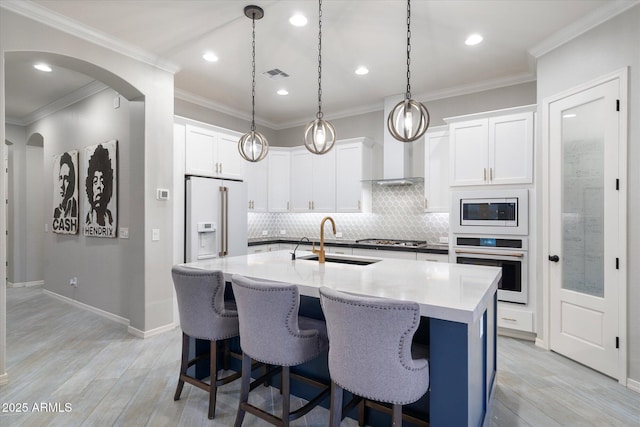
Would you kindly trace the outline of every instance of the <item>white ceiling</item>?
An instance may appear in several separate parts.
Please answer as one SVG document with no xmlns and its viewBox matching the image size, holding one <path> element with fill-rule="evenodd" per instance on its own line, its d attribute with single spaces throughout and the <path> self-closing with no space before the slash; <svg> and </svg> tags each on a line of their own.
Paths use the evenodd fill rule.
<svg viewBox="0 0 640 427">
<path fill-rule="evenodd" d="M 317 110 L 318 2 L 313 0 L 284 1 L 190 0 L 113 0 L 93 1 L 71 0 L 42 0 L 15 2 L 8 0 L 2 7 L 52 20 L 57 27 L 87 36 L 110 40 L 112 45 L 130 55 L 175 71 L 176 96 L 243 117 L 251 117 L 251 22 L 243 13 L 244 6 L 255 3 L 264 9 L 266 17 L 256 22 L 256 114 L 258 122 L 277 129 L 305 123 L 313 119 Z M 634 4 L 638 0 L 449 0 L 445 1 L 413 0 L 411 6 L 412 18 L 411 87 L 413 97 L 423 101 L 444 96 L 535 80 L 534 57 Z M 322 73 L 322 98 L 325 117 L 329 119 L 361 112 L 381 110 L 384 97 L 404 93 L 406 86 L 406 2 L 402 0 L 325 0 L 323 4 Z M 6 60 L 6 114 L 8 119 L 25 122 L 38 109 L 91 82 L 89 78 L 69 70 L 57 69 L 47 75 L 34 71 L 28 59 Z M 287 22 L 294 12 L 304 13 L 310 21 L 305 27 L 294 27 Z M 286 72 L 290 77 L 276 82 L 260 74 L 274 67 Z M 482 33 L 485 42 L 475 47 L 464 46 L 464 39 L 472 32 Z M 220 59 L 214 63 L 206 63 L 200 55 L 207 50 L 214 51 Z M 365 64 L 371 72 L 365 76 L 356 76 L 353 70 Z M 280 97 L 275 91 L 285 87 L 290 95 Z"/>
</svg>

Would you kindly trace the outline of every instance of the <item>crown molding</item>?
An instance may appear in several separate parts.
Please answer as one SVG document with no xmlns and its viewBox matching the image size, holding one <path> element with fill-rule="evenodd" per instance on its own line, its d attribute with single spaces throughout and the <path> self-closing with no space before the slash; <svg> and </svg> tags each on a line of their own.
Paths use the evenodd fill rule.
<svg viewBox="0 0 640 427">
<path fill-rule="evenodd" d="M 136 60 L 168 72 L 174 74 L 178 72 L 181 68 L 176 64 L 165 60 L 147 51 L 136 46 L 117 39 L 103 32 L 97 30 L 65 16 L 52 11 L 29 0 L 1 0 L 0 7 L 79 38 L 129 57 Z"/>
<path fill-rule="evenodd" d="M 229 107 L 198 95 L 176 88 L 174 91 L 175 98 L 200 106 L 241 119 L 251 122 L 252 118 L 249 114 L 237 109 Z M 276 131 L 278 128 L 276 124 L 267 120 L 257 117 L 256 116 L 255 123 L 264 126 Z"/>
<path fill-rule="evenodd" d="M 538 58 L 550 52 L 577 37 L 605 22 L 612 18 L 637 5 L 640 4 L 640 0 L 617 0 L 606 3 L 606 5 L 596 10 L 555 33 L 528 51 L 534 58 Z"/>
<path fill-rule="evenodd" d="M 26 126 L 33 123 L 72 105 L 82 100 L 109 88 L 110 87 L 98 81 L 94 81 L 78 89 L 51 103 L 40 108 L 29 114 L 20 120 L 20 126 Z"/>
<path fill-rule="evenodd" d="M 427 92 L 414 96 L 415 99 L 425 102 L 465 95 L 490 90 L 536 81 L 536 77 L 535 72 L 531 71 L 510 76 L 487 80 L 467 85 L 462 85 L 435 91 Z"/>
</svg>

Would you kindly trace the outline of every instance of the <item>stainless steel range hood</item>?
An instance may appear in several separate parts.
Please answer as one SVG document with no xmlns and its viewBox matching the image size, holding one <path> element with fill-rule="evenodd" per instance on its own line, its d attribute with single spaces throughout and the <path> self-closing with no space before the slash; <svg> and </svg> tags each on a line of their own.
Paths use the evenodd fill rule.
<svg viewBox="0 0 640 427">
<path fill-rule="evenodd" d="M 382 186 L 403 186 L 412 185 L 416 183 L 424 182 L 424 168 L 423 164 L 424 152 L 424 138 L 412 143 L 407 143 L 401 142 L 393 138 L 389 132 L 386 123 L 388 115 L 393 108 L 404 96 L 404 94 L 385 98 L 384 105 L 384 130 L 383 153 L 383 178 L 371 181 Z"/>
</svg>

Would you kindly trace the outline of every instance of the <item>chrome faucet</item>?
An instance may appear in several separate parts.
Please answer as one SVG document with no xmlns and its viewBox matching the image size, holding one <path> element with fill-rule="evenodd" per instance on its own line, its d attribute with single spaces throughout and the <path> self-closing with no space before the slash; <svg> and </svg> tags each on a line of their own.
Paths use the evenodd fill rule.
<svg viewBox="0 0 640 427">
<path fill-rule="evenodd" d="M 312 252 L 318 254 L 318 259 L 319 263 L 325 263 L 324 237 L 324 229 L 325 223 L 328 219 L 332 225 L 332 229 L 334 236 L 336 233 L 336 228 L 334 220 L 330 216 L 326 216 L 321 222 L 320 227 L 320 249 L 318 250 L 315 249 L 315 243 L 312 247 Z"/>
</svg>

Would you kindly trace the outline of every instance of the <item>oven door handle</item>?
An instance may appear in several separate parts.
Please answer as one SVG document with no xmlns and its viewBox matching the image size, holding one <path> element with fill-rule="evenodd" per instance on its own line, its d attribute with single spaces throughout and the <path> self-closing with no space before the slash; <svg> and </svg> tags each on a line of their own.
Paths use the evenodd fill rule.
<svg viewBox="0 0 640 427">
<path fill-rule="evenodd" d="M 501 256 L 512 257 L 523 258 L 525 253 L 509 252 L 501 253 L 491 252 L 471 251 L 465 250 L 457 249 L 455 250 L 456 254 L 469 254 L 476 255 L 497 256 Z"/>
</svg>

